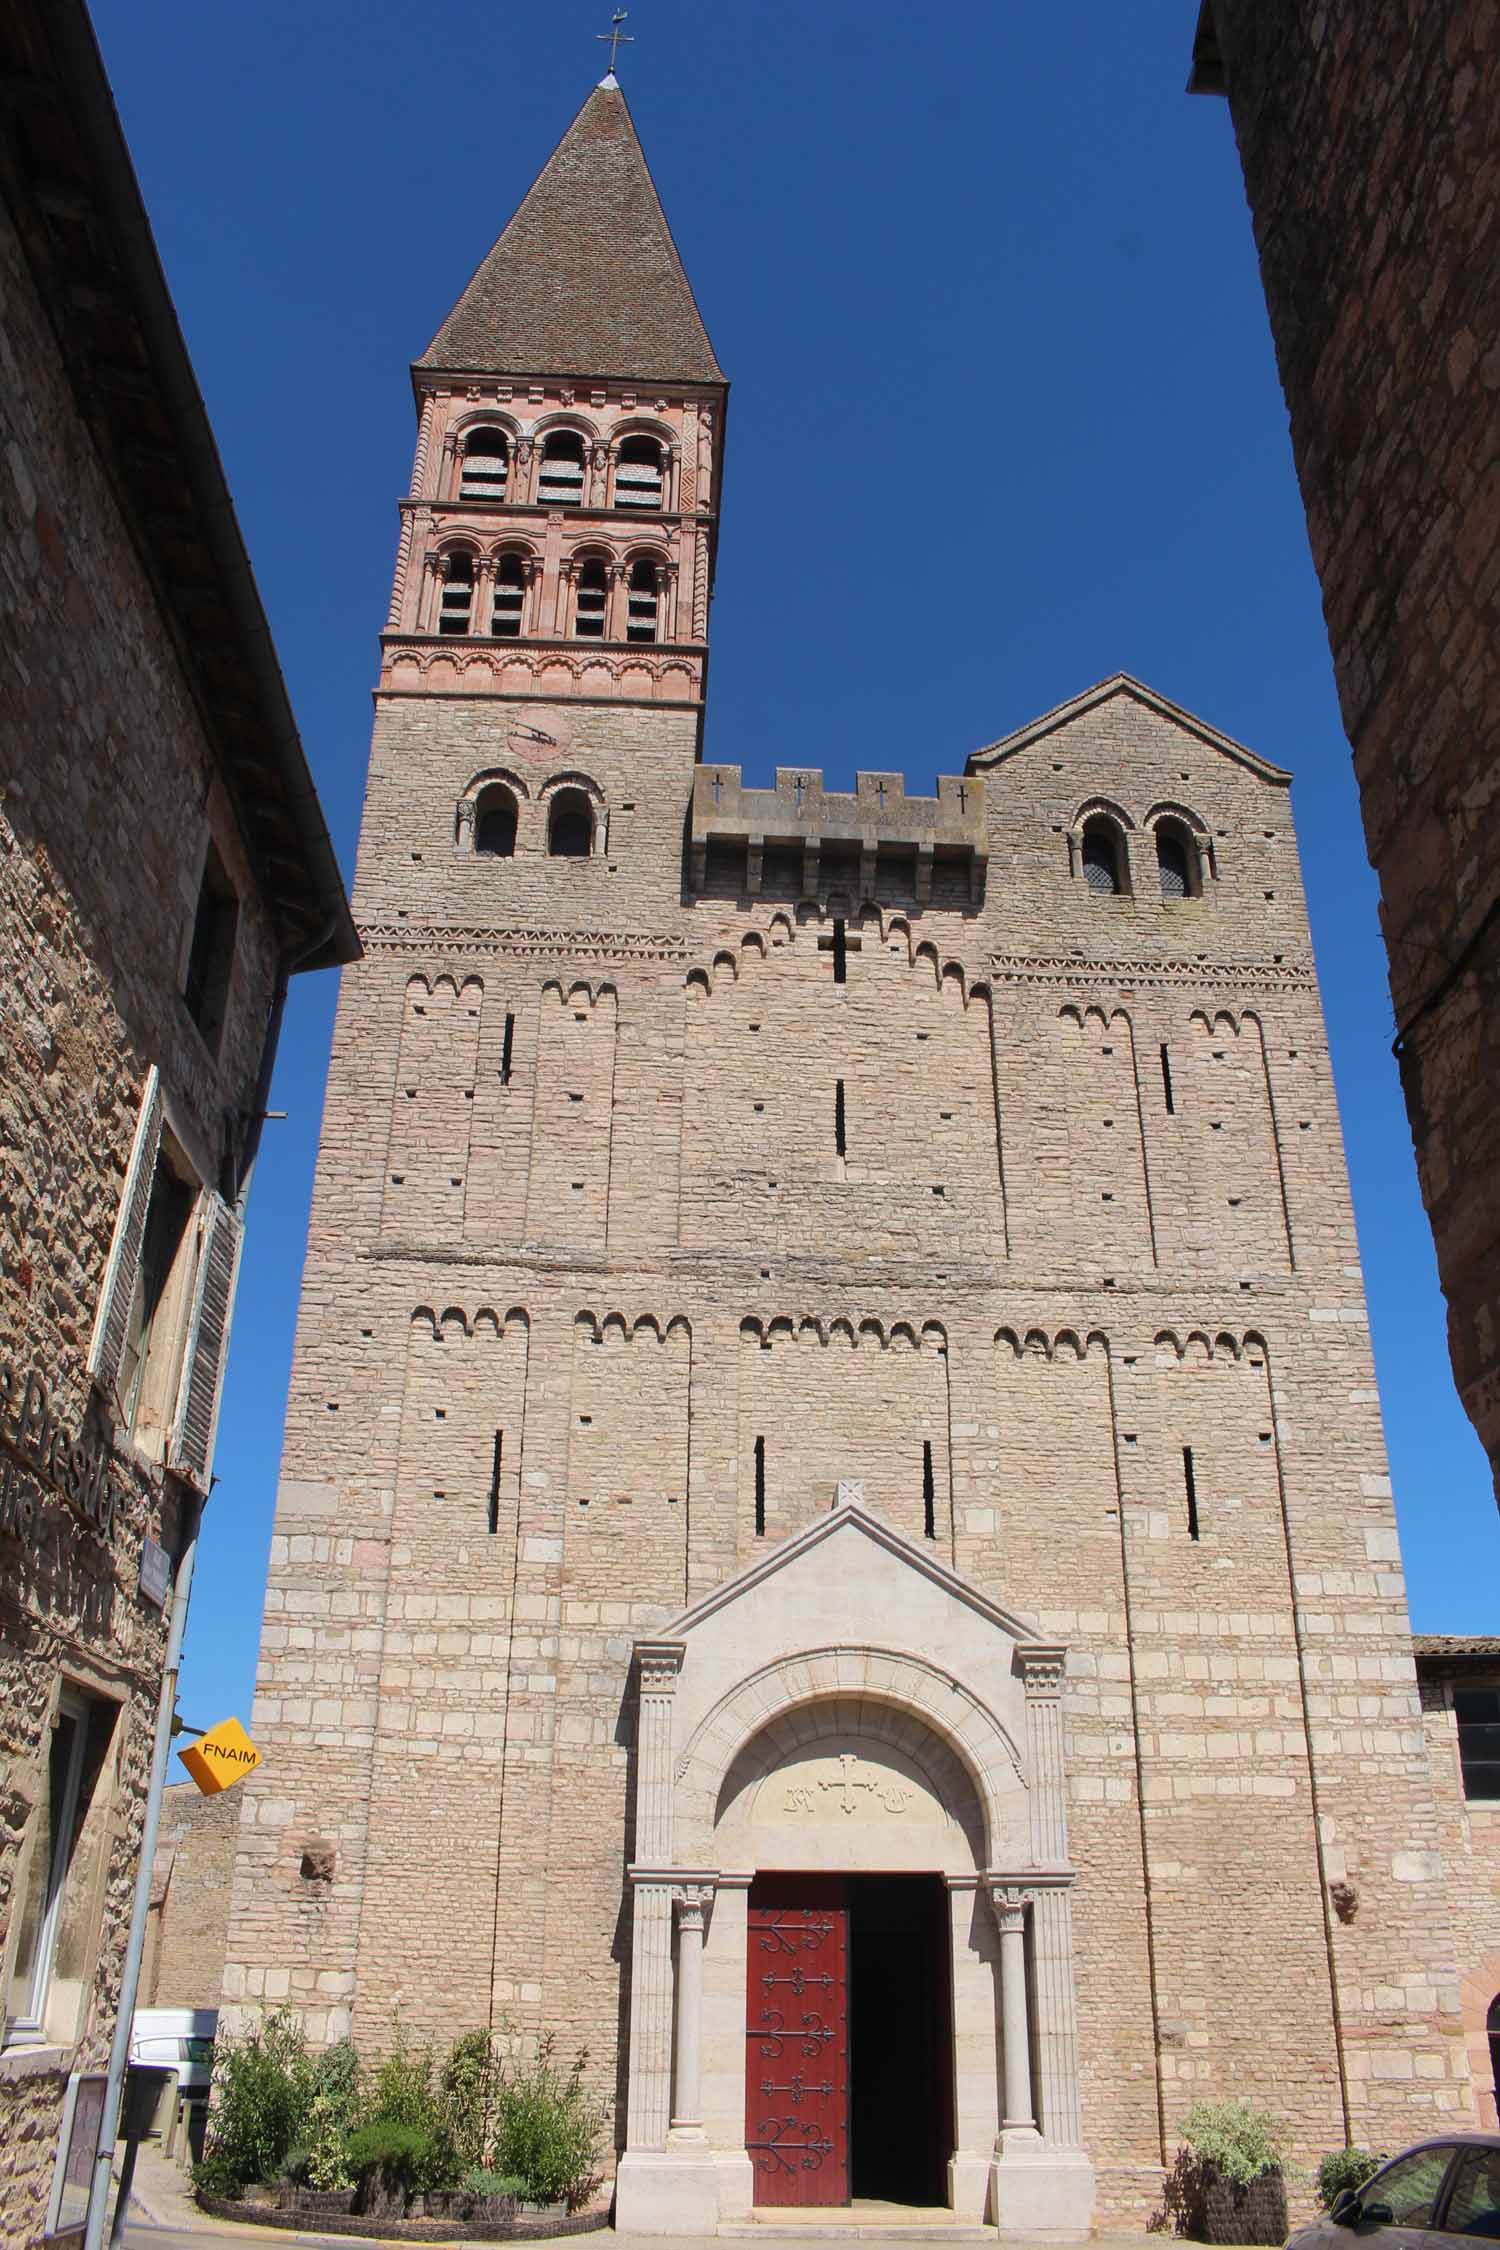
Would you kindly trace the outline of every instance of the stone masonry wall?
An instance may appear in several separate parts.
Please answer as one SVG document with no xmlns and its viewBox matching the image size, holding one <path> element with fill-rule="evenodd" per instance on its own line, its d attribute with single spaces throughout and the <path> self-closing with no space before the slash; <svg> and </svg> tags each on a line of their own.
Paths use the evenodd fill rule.
<svg viewBox="0 0 1500 2250">
<path fill-rule="evenodd" d="M 1334 0 L 1213 0 L 1212 14 L 1241 156 L 1344 717 L 1359 781 L 1369 857 L 1378 872 L 1404 1089 L 1447 1307 L 1458 1389 L 1500 1479 L 1500 855 L 1495 843 L 1493 714 L 1500 686 L 1494 613 L 1500 580 L 1500 345 L 1500 243 L 1494 151 L 1500 104 L 1500 60 L 1493 0 Z"/>
<path fill-rule="evenodd" d="M 316 2037 L 388 2042 L 395 2021 L 438 2040 L 485 2021 L 525 2042 L 550 2029 L 618 2108 L 630 1979 L 631 1641 L 829 1505 L 837 1475 L 863 1475 L 874 1507 L 1069 1647 L 1066 1714 L 1085 2129 L 1107 2217 L 1144 2221 L 1192 2099 L 1235 2090 L 1276 2106 L 1308 2162 L 1351 2134 L 1380 2147 L 1469 2113 L 1454 1960 L 1346 1176 L 1283 776 L 1121 682 L 972 761 L 986 791 L 989 881 L 975 909 L 964 884 L 856 911 L 828 872 L 814 897 L 767 851 L 761 894 L 681 888 L 695 722 L 665 710 L 527 705 L 533 721 L 608 804 L 609 851 L 586 862 L 464 854 L 451 807 L 515 720 L 493 697 L 381 699 L 357 894 L 367 958 L 343 979 L 290 1403 L 254 1720 L 266 1763 L 245 1785 L 224 1998 L 233 2009 L 294 1999 Z M 1162 901 L 1149 818 L 1174 805 L 1197 821 L 1210 869 L 1201 898 Z M 1083 808 L 1105 797 L 1121 816 L 1130 890 L 1091 893 L 1071 845 Z M 1327 1886 L 1349 1876 L 1365 1904 L 1343 1925 Z M 844 921 L 847 977 L 834 979 L 834 919 Z"/>
<path fill-rule="evenodd" d="M 0 209 L 0 762 L 0 1329 L 5 1367 L 4 1426 L 10 1431 L 28 1374 L 40 1377 L 62 1430 L 109 1435 L 94 1417 L 84 1365 L 149 1059 L 160 1064 L 171 1125 L 203 1179 L 219 1180 L 226 1112 L 249 1110 L 272 991 L 272 942 L 170 640 L 77 411 L 10 223 Z M 111 1468 L 119 1515 L 107 1546 L 50 1490 L 27 1539 L 0 1534 L 0 1947 L 9 1935 L 15 1874 L 45 1763 L 59 1679 L 71 1681 L 117 1711 L 83 1846 L 90 1874 L 82 1904 L 91 1963 L 77 2042 L 0 2051 L 0 2239 L 19 2245 L 39 2240 L 68 2070 L 101 2067 L 109 2049 L 165 1639 L 160 1614 L 137 1591 L 140 1546 L 148 1534 L 175 1551 L 180 1521 L 170 1482 L 126 1451 Z M 209 832 L 244 899 L 237 968 L 220 1058 L 210 1057 L 179 995 Z"/>
<path fill-rule="evenodd" d="M 222 1980 L 238 1814 L 232 1792 L 204 1798 L 192 1782 L 169 1784 L 164 1795 L 156 1861 L 161 1893 L 150 1923 L 138 1999 L 140 2007 L 216 2007 Z"/>
<path fill-rule="evenodd" d="M 1462 1688 L 1500 1689 L 1500 1650 L 1492 1642 L 1489 1660 L 1452 1663 L 1419 1651 L 1418 1666 L 1423 1714 L 1436 1793 L 1440 1838 L 1458 1947 L 1461 2012 L 1473 2097 L 1481 2128 L 1499 2131 L 1497 2063 L 1489 2029 L 1490 2013 L 1500 1999 L 1500 1801 L 1465 1797 L 1460 1764 L 1453 1691 Z"/>
</svg>

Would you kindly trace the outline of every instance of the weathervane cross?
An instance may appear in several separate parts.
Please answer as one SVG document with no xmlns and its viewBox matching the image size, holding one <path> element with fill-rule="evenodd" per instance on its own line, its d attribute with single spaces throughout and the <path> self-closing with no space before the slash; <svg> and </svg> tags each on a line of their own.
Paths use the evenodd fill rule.
<svg viewBox="0 0 1500 2250">
<path fill-rule="evenodd" d="M 597 34 L 596 39 L 609 41 L 611 48 L 610 73 L 614 74 L 616 70 L 618 44 L 623 43 L 634 43 L 633 35 L 625 34 L 621 28 L 628 17 L 628 10 L 618 9 L 613 12 L 611 32 Z"/>
</svg>

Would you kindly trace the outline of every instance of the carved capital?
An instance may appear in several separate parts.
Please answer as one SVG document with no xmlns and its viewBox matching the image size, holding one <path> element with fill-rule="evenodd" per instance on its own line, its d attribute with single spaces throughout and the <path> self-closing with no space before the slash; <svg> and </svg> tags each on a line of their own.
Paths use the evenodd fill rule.
<svg viewBox="0 0 1500 2250">
<path fill-rule="evenodd" d="M 1061 1696 L 1066 1670 L 1066 1649 L 1060 1644 L 1017 1644 L 1013 1660 L 1015 1667 L 1021 1674 L 1028 1699 L 1056 1699 Z"/>
<path fill-rule="evenodd" d="M 673 1898 L 679 1929 L 693 1929 L 701 1932 L 715 1893 L 715 1883 L 711 1880 L 695 1880 L 674 1885 Z"/>
<path fill-rule="evenodd" d="M 457 830 L 460 847 L 464 848 L 472 839 L 475 820 L 475 805 L 473 799 L 459 799 L 457 806 Z"/>
<path fill-rule="evenodd" d="M 1024 1932 L 1026 1909 L 1033 1902 L 1034 1894 L 1030 1889 L 1017 1884 L 1005 1882 L 991 1882 L 988 1886 L 990 1900 L 1001 1935 Z"/>
<path fill-rule="evenodd" d="M 670 1697 L 674 1694 L 685 1651 L 682 1642 L 640 1642 L 635 1646 L 639 1669 L 640 1691 L 642 1697 Z"/>
</svg>

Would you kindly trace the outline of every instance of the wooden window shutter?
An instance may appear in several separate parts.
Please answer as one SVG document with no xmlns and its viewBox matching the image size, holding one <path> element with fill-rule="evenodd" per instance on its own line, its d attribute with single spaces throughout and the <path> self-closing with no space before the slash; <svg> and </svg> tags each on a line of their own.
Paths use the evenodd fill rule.
<svg viewBox="0 0 1500 2250">
<path fill-rule="evenodd" d="M 202 1198 L 199 1253 L 169 1452 L 169 1465 L 202 1490 L 207 1491 L 222 1389 L 230 1323 L 243 1229 L 231 1209 L 217 1194 L 206 1190 Z"/>
<path fill-rule="evenodd" d="M 108 1394 L 113 1395 L 129 1324 L 162 1131 L 163 1103 L 158 1069 L 153 1065 L 148 1071 L 114 1234 L 105 1270 L 87 1362 L 88 1375 Z"/>
</svg>

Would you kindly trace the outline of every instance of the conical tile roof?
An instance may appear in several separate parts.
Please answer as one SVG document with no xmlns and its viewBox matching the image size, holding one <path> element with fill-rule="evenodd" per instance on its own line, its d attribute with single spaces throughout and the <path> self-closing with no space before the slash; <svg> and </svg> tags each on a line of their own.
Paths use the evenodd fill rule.
<svg viewBox="0 0 1500 2250">
<path fill-rule="evenodd" d="M 417 365 L 459 372 L 504 372 L 718 383 L 723 381 L 621 91 L 611 76 L 595 89 Z"/>
</svg>

